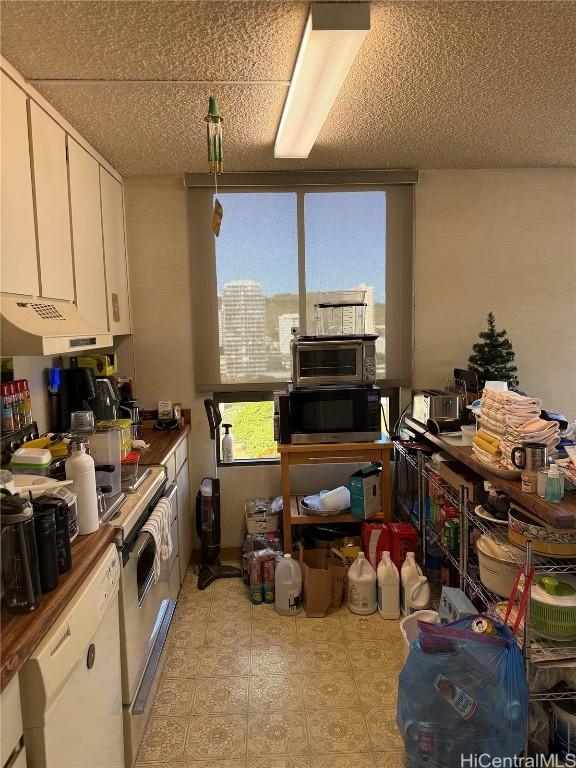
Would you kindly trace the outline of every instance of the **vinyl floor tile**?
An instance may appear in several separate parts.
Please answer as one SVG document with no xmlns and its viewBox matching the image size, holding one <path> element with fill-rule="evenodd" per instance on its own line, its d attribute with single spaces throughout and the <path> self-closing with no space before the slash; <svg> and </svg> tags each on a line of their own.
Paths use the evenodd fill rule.
<svg viewBox="0 0 576 768">
<path fill-rule="evenodd" d="M 221 713 L 246 713 L 248 709 L 248 677 L 232 677 L 199 678 L 196 687 L 193 706 L 194 712 L 198 714 Z"/>
<path fill-rule="evenodd" d="M 304 673 L 305 699 L 307 708 L 329 709 L 354 706 L 361 704 L 355 682 L 350 672 L 332 671 L 333 672 L 309 673 Z"/>
<path fill-rule="evenodd" d="M 196 687 L 196 680 L 187 678 L 167 678 L 162 676 L 157 690 L 155 696 L 151 713 L 154 716 L 170 716 L 185 717 L 193 714 L 194 695 Z"/>
<path fill-rule="evenodd" d="M 273 675 L 267 675 L 261 676 L 252 674 L 250 681 L 249 706 L 251 712 L 261 711 L 265 712 L 281 710 L 303 710 L 304 696 L 301 674 Z"/>
<path fill-rule="evenodd" d="M 362 710 L 358 708 L 327 710 L 308 710 L 306 714 L 311 753 L 316 754 L 370 752 L 370 746 L 367 728 Z"/>
<path fill-rule="evenodd" d="M 246 745 L 247 723 L 246 716 L 238 715 L 221 714 L 217 715 L 207 715 L 190 718 L 184 754 L 184 759 L 206 760 L 215 758 L 219 759 L 244 758 L 246 754 Z"/>
<path fill-rule="evenodd" d="M 249 715 L 248 737 L 248 753 L 249 757 L 268 756 L 283 756 L 287 757 L 303 754 L 308 755 L 308 743 L 305 717 L 302 712 L 274 712 L 270 713 L 259 713 Z"/>
<path fill-rule="evenodd" d="M 187 720 L 182 718 L 166 717 L 151 717 L 148 722 L 138 755 L 138 759 L 140 763 L 164 761 L 173 762 L 180 759 L 183 752 L 187 730 Z"/>
<path fill-rule="evenodd" d="M 359 617 L 344 607 L 324 619 L 310 619 L 302 613 L 295 617 L 282 617 L 269 605 L 252 606 L 246 589 L 240 580 L 219 580 L 203 591 L 197 589 L 197 577 L 190 569 L 186 575 L 162 659 L 163 666 L 135 768 L 405 768 L 403 743 L 395 723 L 398 676 L 404 662 L 404 647 L 398 621 L 385 621 L 377 614 Z"/>
</svg>

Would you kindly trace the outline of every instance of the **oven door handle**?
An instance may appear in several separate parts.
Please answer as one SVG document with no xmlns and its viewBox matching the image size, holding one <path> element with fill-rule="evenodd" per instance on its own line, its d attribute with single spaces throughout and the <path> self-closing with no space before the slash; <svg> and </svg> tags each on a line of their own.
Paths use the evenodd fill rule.
<svg viewBox="0 0 576 768">
<path fill-rule="evenodd" d="M 141 608 L 145 601 L 147 596 L 152 588 L 156 583 L 154 571 L 152 568 L 146 578 L 142 591 L 138 593 L 138 604 L 140 608 Z"/>
<path fill-rule="evenodd" d="M 138 560 L 151 539 L 151 534 L 147 531 L 143 531 L 138 537 L 135 543 L 133 548 L 130 550 L 129 555 L 130 559 L 134 559 Z"/>
</svg>

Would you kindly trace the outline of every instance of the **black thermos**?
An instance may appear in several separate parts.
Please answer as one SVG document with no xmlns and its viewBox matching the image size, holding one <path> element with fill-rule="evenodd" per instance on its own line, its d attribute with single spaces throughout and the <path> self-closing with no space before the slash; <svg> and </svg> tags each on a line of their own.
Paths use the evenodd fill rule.
<svg viewBox="0 0 576 768">
<path fill-rule="evenodd" d="M 48 495 L 37 498 L 33 503 L 34 509 L 37 514 L 54 512 L 56 532 L 56 540 L 58 567 L 59 575 L 67 572 L 72 566 L 72 560 L 70 539 L 69 518 L 69 508 L 67 503 L 62 499 Z"/>
<path fill-rule="evenodd" d="M 47 510 L 35 510 L 35 531 L 40 573 L 40 577 L 42 592 L 46 593 L 57 587 L 59 582 L 58 561 L 56 538 L 56 527 L 54 510 L 51 508 Z"/>
<path fill-rule="evenodd" d="M 69 508 L 67 503 L 62 499 L 56 497 L 42 496 L 33 502 L 35 511 L 39 514 L 54 512 L 58 569 L 59 574 L 67 573 L 72 566 L 72 559 L 70 539 L 69 518 Z"/>
</svg>

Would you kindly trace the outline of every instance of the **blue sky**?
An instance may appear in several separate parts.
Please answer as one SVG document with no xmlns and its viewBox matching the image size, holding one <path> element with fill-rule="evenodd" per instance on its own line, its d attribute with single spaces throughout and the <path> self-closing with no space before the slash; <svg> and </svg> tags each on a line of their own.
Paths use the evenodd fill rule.
<svg viewBox="0 0 576 768">
<path fill-rule="evenodd" d="M 335 192 L 307 193 L 305 198 L 306 264 L 306 281 L 308 291 L 326 291 L 352 289 L 360 282 L 374 285 L 376 300 L 385 301 L 385 193 L 376 191 L 363 192 Z M 297 262 L 296 193 L 223 193 L 218 196 L 224 209 L 221 233 L 216 242 L 218 289 L 231 280 L 250 279 L 261 283 L 266 294 L 297 293 L 298 285 Z"/>
</svg>

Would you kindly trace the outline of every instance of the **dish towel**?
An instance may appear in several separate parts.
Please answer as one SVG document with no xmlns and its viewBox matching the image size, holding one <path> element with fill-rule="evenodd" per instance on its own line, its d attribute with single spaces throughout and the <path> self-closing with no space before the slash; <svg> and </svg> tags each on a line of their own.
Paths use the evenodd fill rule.
<svg viewBox="0 0 576 768">
<path fill-rule="evenodd" d="M 170 500 L 166 498 L 161 498 L 147 520 L 142 527 L 141 531 L 149 532 L 154 539 L 156 552 L 154 562 L 155 583 L 159 581 L 161 569 L 161 563 L 169 558 L 172 551 L 172 543 L 170 529 L 172 514 L 172 506 Z"/>
</svg>

